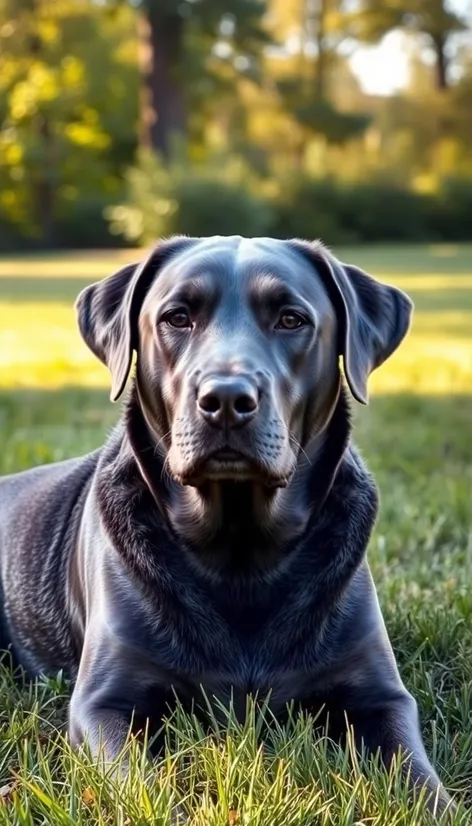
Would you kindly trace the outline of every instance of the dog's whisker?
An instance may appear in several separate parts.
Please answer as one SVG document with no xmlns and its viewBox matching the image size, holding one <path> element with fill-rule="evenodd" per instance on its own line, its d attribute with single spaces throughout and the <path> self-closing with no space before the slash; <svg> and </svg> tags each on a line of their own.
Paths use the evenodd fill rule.
<svg viewBox="0 0 472 826">
<path fill-rule="evenodd" d="M 289 441 L 293 442 L 306 459 L 310 466 L 312 465 L 312 462 L 310 458 L 300 443 L 288 428 L 287 429 L 287 434 Z"/>
<path fill-rule="evenodd" d="M 172 475 L 169 469 L 169 457 L 167 454 L 162 466 L 160 479 L 161 483 L 166 479 L 168 482 L 172 482 Z"/>
<path fill-rule="evenodd" d="M 172 432 L 170 428 L 168 431 L 161 436 L 157 442 L 154 447 L 154 455 L 158 456 L 158 452 L 161 445 L 164 440 L 170 436 Z"/>
</svg>

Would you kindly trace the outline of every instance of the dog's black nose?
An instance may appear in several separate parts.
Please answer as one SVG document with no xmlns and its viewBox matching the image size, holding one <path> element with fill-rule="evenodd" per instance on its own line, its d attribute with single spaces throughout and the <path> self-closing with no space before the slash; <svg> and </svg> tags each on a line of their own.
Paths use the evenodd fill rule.
<svg viewBox="0 0 472 826">
<path fill-rule="evenodd" d="M 242 426 L 251 420 L 257 412 L 258 406 L 258 390 L 248 377 L 242 376 L 211 377 L 203 381 L 198 391 L 197 402 L 198 408 L 203 417 L 211 424 L 220 428 L 234 428 Z"/>
</svg>

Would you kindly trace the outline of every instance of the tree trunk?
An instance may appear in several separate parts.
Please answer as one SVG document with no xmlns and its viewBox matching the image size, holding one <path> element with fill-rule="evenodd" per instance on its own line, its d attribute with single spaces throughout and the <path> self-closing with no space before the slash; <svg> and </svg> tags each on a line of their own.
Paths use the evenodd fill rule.
<svg viewBox="0 0 472 826">
<path fill-rule="evenodd" d="M 313 82 L 313 72 L 311 68 L 308 73 L 308 88 L 314 88 L 316 97 L 323 98 L 325 90 L 326 56 L 325 47 L 327 5 L 327 0 L 305 0 L 301 5 L 301 13 L 300 30 L 301 34 L 300 47 L 300 58 L 301 74 L 305 75 L 305 69 L 310 61 L 305 52 L 307 45 L 316 45 L 317 54 L 315 66 L 314 85 Z"/>
<path fill-rule="evenodd" d="M 157 8 L 157 4 L 149 3 L 145 11 L 138 15 L 139 57 L 142 80 L 140 99 L 140 141 L 141 145 L 162 153 L 165 158 L 169 158 L 172 136 L 185 134 L 186 125 L 186 111 L 184 87 L 182 72 L 184 21 L 179 15 L 162 15 Z"/>
<path fill-rule="evenodd" d="M 48 249 L 54 245 L 55 237 L 54 217 L 55 195 L 52 172 L 52 166 L 54 162 L 54 142 L 53 133 L 48 115 L 44 112 L 38 111 L 33 123 L 37 138 L 42 150 L 42 162 L 38 171 L 32 181 L 33 194 L 32 192 L 34 216 L 41 233 L 41 239 L 44 246 Z M 28 44 L 31 61 L 40 60 L 43 46 L 40 34 L 33 31 L 29 36 Z M 28 11 L 38 16 L 37 0 L 30 0 Z"/>
<path fill-rule="evenodd" d="M 436 56 L 436 88 L 440 91 L 444 90 L 448 88 L 448 76 L 447 78 L 448 62 L 445 52 L 446 39 L 440 36 L 436 36 L 432 38 L 433 40 L 433 45 Z"/>
<path fill-rule="evenodd" d="M 44 164 L 40 176 L 36 182 L 35 189 L 35 208 L 38 223 L 40 227 L 43 244 L 46 248 L 51 248 L 55 242 L 54 208 L 55 204 L 55 189 L 51 173 L 54 162 L 54 152 L 53 137 L 49 120 L 45 114 L 38 114 L 36 118 L 36 125 L 37 133 L 42 143 Z"/>
<path fill-rule="evenodd" d="M 326 56 L 325 47 L 327 0 L 318 0 L 315 21 L 316 30 L 317 60 L 315 83 L 315 90 L 317 98 L 324 98 L 325 92 Z"/>
</svg>

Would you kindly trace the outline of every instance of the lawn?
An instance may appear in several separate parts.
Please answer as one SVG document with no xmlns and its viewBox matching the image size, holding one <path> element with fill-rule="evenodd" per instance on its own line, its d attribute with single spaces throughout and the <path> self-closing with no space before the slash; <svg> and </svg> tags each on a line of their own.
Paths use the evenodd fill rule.
<svg viewBox="0 0 472 826">
<path fill-rule="evenodd" d="M 378 481 L 382 499 L 381 514 L 368 552 L 386 622 L 405 682 L 419 702 L 425 739 L 430 753 L 448 789 L 472 803 L 472 246 L 336 249 L 339 256 L 406 290 L 416 302 L 413 330 L 397 354 L 372 377 L 370 406 L 355 410 L 355 437 Z M 324 826 L 418 826 L 428 821 L 422 800 L 412 801 L 400 784 L 398 767 L 387 774 L 380 767 L 313 736 L 309 722 L 298 717 L 284 730 L 274 726 L 263 750 L 256 737 L 260 718 L 251 716 L 243 728 L 229 718 L 227 731 L 207 737 L 193 720 L 180 714 L 168 721 L 169 750 L 152 768 L 137 754 L 130 783 L 122 789 L 99 775 L 84 755 L 72 755 L 60 734 L 67 690 L 61 678 L 18 687 L 5 667 L 0 673 L 0 824 L 113 824 L 133 826 L 168 822 L 172 802 L 183 801 L 189 822 L 203 826 L 283 826 L 309 824 Z M 100 444 L 120 410 L 108 401 L 108 372 L 89 354 L 76 329 L 72 303 L 80 288 L 131 260 L 136 253 L 120 252 L 0 259 L 0 473 L 6 473 L 85 452 Z M 470 818 L 460 811 L 453 824 L 467 824 Z"/>
</svg>

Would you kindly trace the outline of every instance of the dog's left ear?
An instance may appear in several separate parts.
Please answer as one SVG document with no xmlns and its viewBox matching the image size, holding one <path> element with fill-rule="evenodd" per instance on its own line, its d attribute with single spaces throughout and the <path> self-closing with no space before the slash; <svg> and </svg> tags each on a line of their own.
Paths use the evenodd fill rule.
<svg viewBox="0 0 472 826">
<path fill-rule="evenodd" d="M 339 354 L 343 356 L 344 370 L 349 387 L 356 400 L 365 405 L 368 401 L 367 381 L 371 372 L 382 364 L 397 348 L 407 333 L 409 328 L 413 305 L 407 295 L 397 288 L 380 283 L 357 267 L 341 263 L 320 244 L 296 241 L 292 243 L 304 256 L 308 257 L 323 280 L 341 321 L 340 329 Z"/>
<path fill-rule="evenodd" d="M 104 280 L 86 287 L 78 296 L 75 305 L 80 332 L 85 342 L 98 359 L 109 368 L 112 379 L 111 400 L 116 401 L 122 394 L 130 371 L 133 351 L 138 349 L 138 317 L 145 297 L 158 271 L 170 257 L 194 243 L 192 239 L 184 237 L 177 237 L 167 241 L 158 243 L 144 261 L 137 265 L 128 265 Z"/>
</svg>

